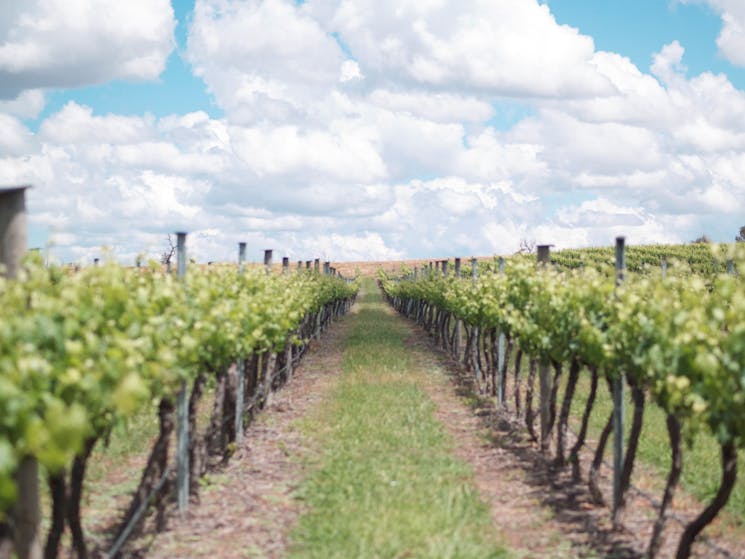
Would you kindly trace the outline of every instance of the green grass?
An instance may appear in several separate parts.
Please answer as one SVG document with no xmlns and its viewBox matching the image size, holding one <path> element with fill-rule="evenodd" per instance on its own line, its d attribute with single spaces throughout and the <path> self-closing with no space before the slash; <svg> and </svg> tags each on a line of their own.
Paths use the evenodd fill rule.
<svg viewBox="0 0 745 559">
<path fill-rule="evenodd" d="M 451 444 L 441 425 L 434 417 L 434 405 L 418 385 L 427 376 L 414 367 L 411 358 L 412 350 L 403 345 L 408 332 L 402 321 L 386 312 L 382 301 L 372 282 L 367 282 L 359 313 L 347 319 L 349 332 L 344 344 L 343 374 L 329 403 L 315 420 L 304 425 L 325 450 L 299 493 L 309 506 L 294 531 L 290 558 L 489 558 L 506 556 L 497 541 L 487 508 L 480 500 L 472 482 L 472 473 L 467 465 L 454 458 Z"/>
</svg>

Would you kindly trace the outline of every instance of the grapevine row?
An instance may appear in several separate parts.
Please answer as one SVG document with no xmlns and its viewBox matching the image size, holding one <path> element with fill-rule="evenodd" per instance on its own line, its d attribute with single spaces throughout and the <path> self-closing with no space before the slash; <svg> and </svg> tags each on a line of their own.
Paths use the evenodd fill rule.
<svg viewBox="0 0 745 559">
<path fill-rule="evenodd" d="M 717 494 L 703 512 L 687 526 L 678 544 L 677 559 L 688 558 L 694 540 L 727 502 L 736 477 L 738 449 L 745 447 L 745 282 L 735 274 L 721 274 L 704 277 L 689 272 L 664 276 L 660 273 L 632 274 L 618 287 L 613 276 L 590 267 L 573 269 L 533 265 L 524 258 L 509 259 L 502 274 L 496 267 L 470 279 L 426 269 L 401 279 L 381 276 L 381 286 L 395 308 L 429 329 L 438 344 L 466 362 L 480 386 L 490 390 L 504 404 L 509 354 L 515 350 L 515 407 L 519 415 L 522 405 L 527 429 L 536 441 L 533 385 L 537 369 L 547 371 L 539 405 L 545 416 L 540 435 L 541 450 L 548 453 L 550 440 L 555 437 L 555 463 L 560 466 L 572 463 L 575 477 L 580 476 L 578 454 L 584 441 L 598 381 L 625 383 L 630 391 L 633 404 L 632 428 L 621 470 L 618 507 L 614 507 L 614 521 L 620 521 L 630 480 L 646 402 L 651 401 L 666 412 L 672 464 L 647 556 L 655 557 L 681 469 L 682 440 L 691 440 L 700 430 L 708 430 L 721 446 L 721 481 Z M 591 372 L 591 390 L 576 445 L 566 450 L 569 411 L 581 369 Z M 588 480 L 592 495 L 601 500 L 596 480 L 613 423 L 609 417 L 600 439 Z M 527 383 L 518 377 L 523 356 L 530 358 L 530 371 Z M 745 259 L 745 247 L 739 245 L 732 257 L 741 270 Z M 559 387 L 566 363 L 570 366 L 565 391 L 560 403 Z M 466 340 L 462 349 L 461 326 Z M 525 385 L 522 403 L 520 387 Z"/>
<path fill-rule="evenodd" d="M 265 405 L 272 389 L 292 375 L 292 368 L 311 338 L 351 305 L 358 285 L 315 271 L 278 275 L 259 269 L 236 270 L 235 266 L 215 266 L 192 270 L 180 280 L 155 268 L 127 269 L 112 262 L 72 274 L 58 267 L 45 268 L 34 259 L 27 261 L 16 280 L 0 279 L 0 305 L 4 309 L 0 327 L 0 524 L 19 530 L 27 506 L 39 506 L 23 492 L 38 463 L 48 475 L 52 500 L 52 524 L 47 538 L 45 556 L 56 557 L 62 531 L 67 523 L 79 558 L 88 554 L 81 524 L 80 507 L 86 464 L 95 445 L 106 438 L 113 428 L 154 402 L 158 404 L 160 431 L 120 531 L 127 530 L 134 513 L 150 500 L 162 508 L 167 490 L 153 491 L 167 470 L 169 440 L 175 425 L 176 394 L 186 386 L 190 431 L 196 434 L 196 406 L 206 386 L 214 386 L 216 397 L 211 425 L 203 441 L 192 435 L 189 444 L 192 495 L 196 492 L 210 456 L 226 457 L 245 420 Z M 247 416 L 236 421 L 235 402 L 242 397 Z M 240 396 L 236 379 L 238 369 L 246 373 Z M 28 542 L 15 542 L 21 557 Z"/>
</svg>

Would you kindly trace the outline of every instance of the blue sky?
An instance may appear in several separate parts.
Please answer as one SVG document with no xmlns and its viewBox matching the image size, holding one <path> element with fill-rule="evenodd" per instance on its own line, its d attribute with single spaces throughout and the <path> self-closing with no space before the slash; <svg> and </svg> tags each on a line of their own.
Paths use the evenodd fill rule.
<svg viewBox="0 0 745 559">
<path fill-rule="evenodd" d="M 105 244 L 121 259 L 159 251 L 166 232 L 181 227 L 193 232 L 193 251 L 209 261 L 232 254 L 231 244 L 240 240 L 294 254 L 319 253 L 349 259 L 447 255 L 457 250 L 480 254 L 512 252 L 524 238 L 564 246 L 607 244 L 618 233 L 634 243 L 687 241 L 703 233 L 723 242 L 735 236 L 745 209 L 745 35 L 745 8 L 736 0 L 501 0 L 488 3 L 400 4 L 393 0 L 351 0 L 344 5 L 316 0 L 195 0 L 153 0 L 111 1 L 112 18 L 104 19 L 89 0 L 12 1 L 0 8 L 0 184 L 31 183 L 31 244 L 53 243 L 55 257 L 64 261 L 93 259 Z M 43 19 L 48 24 L 43 30 L 27 23 Z"/>
</svg>

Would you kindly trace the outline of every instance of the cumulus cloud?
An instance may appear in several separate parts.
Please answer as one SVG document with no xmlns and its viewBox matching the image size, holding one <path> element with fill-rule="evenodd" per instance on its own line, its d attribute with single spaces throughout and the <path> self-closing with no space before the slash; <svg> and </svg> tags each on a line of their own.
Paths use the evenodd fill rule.
<svg viewBox="0 0 745 559">
<path fill-rule="evenodd" d="M 732 63 L 741 66 L 745 66 L 745 4 L 739 0 L 705 0 L 710 5 L 721 15 L 722 21 L 722 28 L 717 40 L 717 44 L 721 53 Z"/>
<path fill-rule="evenodd" d="M 165 62 L 175 45 L 173 34 L 175 22 L 170 0 L 130 0 L 123 2 L 116 0 L 31 0 L 27 2 L 3 2 L 0 6 L 0 99 L 12 99 L 25 90 L 44 88 L 74 87 L 105 82 L 114 79 L 149 80 L 157 78 L 165 67 Z"/>
<path fill-rule="evenodd" d="M 201 260 L 233 260 L 237 241 L 247 241 L 252 255 L 270 247 L 293 258 L 363 259 L 448 256 L 514 252 L 523 238 L 565 247 L 608 243 L 619 233 L 636 243 L 689 240 L 708 227 L 734 227 L 745 212 L 745 96 L 723 74 L 686 75 L 684 46 L 675 41 L 662 46 L 647 69 L 616 53 L 595 50 L 593 39 L 555 21 L 547 4 L 531 0 L 399 1 L 333 0 L 197 0 L 189 28 L 186 56 L 225 114 L 217 119 L 202 111 L 161 117 L 100 114 L 74 101 L 44 119 L 34 133 L 22 121 L 42 110 L 44 95 L 15 79 L 14 94 L 0 102 L 0 183 L 33 183 L 29 205 L 34 223 L 52 230 L 62 260 L 95 255 L 102 244 L 111 245 L 122 259 L 163 249 L 166 231 L 190 230 L 190 251 Z M 93 32 L 90 45 L 101 51 L 126 44 L 110 67 L 96 61 L 95 76 L 72 72 L 80 83 L 116 77 L 152 78 L 157 65 L 134 63 L 143 52 L 167 54 L 173 46 L 173 15 L 168 4 L 142 1 L 123 6 L 122 21 L 142 10 L 158 10 L 160 24 L 125 25 L 108 42 Z M 78 28 L 55 12 L 56 0 L 39 0 L 31 4 L 0 5 L 0 45 L 19 45 L 20 29 L 34 29 L 35 16 L 55 19 L 47 31 L 27 35 L 44 48 L 75 28 L 82 37 L 97 16 L 80 17 Z M 48 85 L 68 59 L 48 70 L 41 58 L 20 57 L 18 76 L 44 75 Z M 513 124 L 497 126 L 499 105 L 516 98 L 530 110 Z"/>
</svg>

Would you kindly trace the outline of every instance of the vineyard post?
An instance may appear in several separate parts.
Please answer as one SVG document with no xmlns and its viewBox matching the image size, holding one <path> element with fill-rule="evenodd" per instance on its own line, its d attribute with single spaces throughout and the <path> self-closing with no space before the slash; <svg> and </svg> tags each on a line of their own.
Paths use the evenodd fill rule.
<svg viewBox="0 0 745 559">
<path fill-rule="evenodd" d="M 326 276 L 330 274 L 330 263 L 329 261 L 325 261 L 323 265 L 323 274 L 326 275 Z"/>
<path fill-rule="evenodd" d="M 447 276 L 448 274 L 448 260 L 443 260 L 442 263 L 442 270 L 443 276 Z"/>
<path fill-rule="evenodd" d="M 100 259 L 97 257 L 95 257 L 94 260 L 94 267 L 98 267 L 99 265 Z"/>
<path fill-rule="evenodd" d="M 319 258 L 315 258 L 313 262 L 313 267 L 315 272 L 318 273 L 320 270 L 320 260 Z"/>
<path fill-rule="evenodd" d="M 272 249 L 266 249 L 264 252 L 264 264 L 267 275 L 271 272 L 272 262 L 272 256 L 273 252 Z"/>
<path fill-rule="evenodd" d="M 456 320 L 454 328 L 455 329 L 454 336 L 454 343 L 453 352 L 457 360 L 460 360 L 461 356 L 462 336 L 462 326 L 460 320 Z M 460 278 L 461 274 L 461 258 L 456 256 L 454 265 L 455 269 L 454 271 L 456 278 Z"/>
<path fill-rule="evenodd" d="M 243 415 L 244 399 L 245 377 L 245 368 L 246 360 L 240 355 L 237 361 L 237 384 L 235 410 L 235 422 L 236 444 L 239 445 L 243 443 Z M 240 273 L 243 273 L 246 253 L 246 242 L 239 242 L 238 264 Z"/>
<path fill-rule="evenodd" d="M 39 470 L 38 459 L 28 456 L 23 458 L 16 472 L 15 479 L 17 494 L 17 500 L 11 514 L 15 524 L 14 545 L 19 559 L 36 559 L 42 557 L 41 533 L 41 521 L 39 483 Z M 10 279 L 16 278 L 23 257 L 27 249 L 27 223 L 25 199 L 25 191 L 29 186 L 20 186 L 13 188 L 0 190 L 0 263 L 4 265 L 6 277 Z"/>
<path fill-rule="evenodd" d="M 177 489 L 178 511 L 183 512 L 188 511 L 189 501 L 189 428 L 187 382 L 183 379 L 177 400 L 177 418 L 178 422 L 177 443 Z M 186 270 L 186 233 L 177 231 L 177 276 L 180 281 L 184 281 Z"/>
<path fill-rule="evenodd" d="M 297 271 L 300 272 L 302 271 L 302 260 L 298 260 L 297 263 Z"/>
<path fill-rule="evenodd" d="M 498 347 L 497 370 L 497 374 L 499 375 L 498 392 L 498 401 L 503 407 L 505 403 L 505 387 L 506 375 L 503 375 L 502 372 L 504 367 L 506 339 L 505 334 L 500 327 L 498 337 Z M 498 264 L 498 270 L 500 275 L 505 273 L 505 261 L 503 257 L 499 257 Z"/>
<path fill-rule="evenodd" d="M 479 368 L 479 362 L 478 358 L 479 350 L 478 342 L 479 338 L 479 326 L 474 324 L 472 328 L 472 334 L 473 340 L 471 344 L 472 352 L 472 358 L 474 371 L 477 384 L 479 390 L 482 390 L 481 381 L 481 371 Z M 472 280 L 475 286 L 478 281 L 478 261 L 474 256 L 471 260 L 472 270 Z"/>
<path fill-rule="evenodd" d="M 306 266 L 306 270 L 310 270 L 311 269 L 312 261 L 310 260 L 308 260 L 305 262 Z"/>
<path fill-rule="evenodd" d="M 246 242 L 239 242 L 238 266 L 239 272 L 243 272 L 244 268 L 246 253 Z"/>
<path fill-rule="evenodd" d="M 283 257 L 282 260 L 282 265 L 283 275 L 288 275 L 289 273 L 289 257 Z"/>
<path fill-rule="evenodd" d="M 621 503 L 621 477 L 623 466 L 624 388 L 622 371 L 616 371 L 616 375 L 613 381 L 613 461 L 614 468 L 613 477 L 613 506 L 614 516 Z M 616 237 L 615 265 L 616 275 L 616 288 L 623 284 L 626 264 L 625 251 L 625 237 Z"/>
<path fill-rule="evenodd" d="M 540 409 L 540 421 L 541 435 L 540 446 L 542 452 L 546 452 L 550 443 L 549 431 L 550 419 L 551 380 L 550 371 L 550 365 L 547 360 L 541 359 L 539 366 L 539 387 Z M 541 268 L 547 268 L 550 262 L 550 245 L 539 245 L 537 248 L 537 259 L 538 263 Z"/>
</svg>

